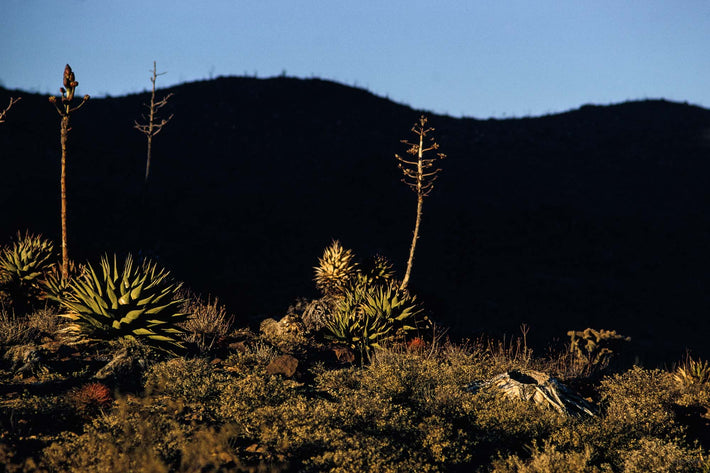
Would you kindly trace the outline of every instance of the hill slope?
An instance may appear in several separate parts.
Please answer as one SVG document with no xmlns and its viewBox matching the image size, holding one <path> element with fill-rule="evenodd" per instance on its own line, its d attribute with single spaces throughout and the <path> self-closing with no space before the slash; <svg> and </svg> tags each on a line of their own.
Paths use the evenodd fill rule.
<svg viewBox="0 0 710 473">
<path fill-rule="evenodd" d="M 588 106 L 562 114 L 523 119 L 481 120 L 429 116 L 442 151 L 448 155 L 436 187 L 424 205 L 424 219 L 412 282 L 437 317 L 463 334 L 516 330 L 523 321 L 532 327 L 533 340 L 544 341 L 587 326 L 615 329 L 634 338 L 637 352 L 645 357 L 670 356 L 677 359 L 686 345 L 709 357 L 704 337 L 708 329 L 710 266 L 709 236 L 710 110 L 664 101 L 646 101 L 607 106 Z M 104 251 L 142 251 L 153 255 L 195 289 L 217 295 L 242 317 L 279 316 L 297 296 L 316 296 L 311 280 L 313 264 L 333 237 L 363 257 L 379 252 L 391 258 L 402 273 L 414 219 L 415 196 L 401 183 L 393 156 L 420 113 L 357 89 L 322 80 L 221 78 L 174 87 L 169 106 L 175 117 L 156 138 L 148 194 L 141 192 L 145 160 L 145 138 L 131 127 L 148 94 L 92 100 L 73 118 L 69 161 L 69 227 L 72 258 L 95 258 Z M 59 180 L 58 117 L 44 96 L 0 90 L 0 105 L 11 95 L 23 97 L 0 128 L 0 203 L 3 209 L 0 232 L 5 242 L 19 229 L 27 229 L 58 239 Z"/>
</svg>

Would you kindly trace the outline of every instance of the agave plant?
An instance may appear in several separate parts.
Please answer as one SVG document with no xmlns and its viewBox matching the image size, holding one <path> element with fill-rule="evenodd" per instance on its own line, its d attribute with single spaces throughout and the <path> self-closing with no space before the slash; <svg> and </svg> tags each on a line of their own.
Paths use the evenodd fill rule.
<svg viewBox="0 0 710 473">
<path fill-rule="evenodd" d="M 16 312 L 26 312 L 39 298 L 41 288 L 40 282 L 44 275 L 51 270 L 55 263 L 53 262 L 54 248 L 52 242 L 44 239 L 39 235 L 33 235 L 27 232 L 24 237 L 18 232 L 16 241 L 10 246 L 4 248 L 0 254 L 0 284 L 11 297 Z"/>
<path fill-rule="evenodd" d="M 689 386 L 695 384 L 705 384 L 710 382 L 710 363 L 701 359 L 696 360 L 688 355 L 681 365 L 676 368 L 674 375 L 676 382 L 682 386 Z"/>
<path fill-rule="evenodd" d="M 84 266 L 75 264 L 71 259 L 69 262 L 68 279 L 63 277 L 60 265 L 54 265 L 50 270 L 45 273 L 43 278 L 40 282 L 40 289 L 41 293 L 40 298 L 61 303 L 61 300 L 69 294 L 72 280 L 78 278 L 84 271 Z"/>
<path fill-rule="evenodd" d="M 416 328 L 417 318 L 422 311 L 415 297 L 404 291 L 400 291 L 391 285 L 382 286 L 355 285 L 347 288 L 337 301 L 331 313 L 324 320 L 325 335 L 328 339 L 347 345 L 363 357 L 368 356 L 372 350 L 381 348 L 381 342 L 390 341 Z"/>
<path fill-rule="evenodd" d="M 185 348 L 180 336 L 186 332 L 178 324 L 186 320 L 188 316 L 180 310 L 185 301 L 175 296 L 182 284 L 173 282 L 166 270 L 157 268 L 156 264 L 147 261 L 134 267 L 132 255 L 128 255 L 122 266 L 118 265 L 115 254 L 111 263 L 106 255 L 100 262 L 101 275 L 89 264 L 82 275 L 70 283 L 68 295 L 61 300 L 62 305 L 70 311 L 62 316 L 74 321 L 68 331 L 86 335 L 92 338 L 112 339 L 117 338 L 139 339 L 151 345 L 170 351 L 174 351 Z"/>
<path fill-rule="evenodd" d="M 394 271 L 392 263 L 385 257 L 381 255 L 376 255 L 365 262 L 358 272 L 359 283 L 364 283 L 370 285 L 388 285 L 394 281 Z"/>
<path fill-rule="evenodd" d="M 353 256 L 352 251 L 348 249 L 344 249 L 338 241 L 334 240 L 330 247 L 326 248 L 323 255 L 319 260 L 319 264 L 315 269 L 315 281 L 317 288 L 325 295 L 341 293 L 348 285 L 355 276 L 357 271 L 357 264 L 353 262 Z"/>
</svg>

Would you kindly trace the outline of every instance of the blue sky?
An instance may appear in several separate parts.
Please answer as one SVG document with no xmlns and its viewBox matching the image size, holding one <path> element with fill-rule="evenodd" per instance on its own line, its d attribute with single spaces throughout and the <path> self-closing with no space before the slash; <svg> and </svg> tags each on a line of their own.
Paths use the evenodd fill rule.
<svg viewBox="0 0 710 473">
<path fill-rule="evenodd" d="M 43 93 L 58 93 L 65 62 L 76 72 L 80 94 L 115 96 L 147 90 L 153 59 L 162 75 L 157 86 L 230 75 L 317 77 L 358 86 L 422 110 L 479 118 L 539 115 L 573 109 L 587 103 L 604 104 L 647 98 L 663 98 L 710 107 L 710 0 L 530 0 L 526 1 L 492 0 L 429 1 L 369 0 L 349 1 L 331 0 L 2 0 L 0 55 L 0 85 Z"/>
</svg>

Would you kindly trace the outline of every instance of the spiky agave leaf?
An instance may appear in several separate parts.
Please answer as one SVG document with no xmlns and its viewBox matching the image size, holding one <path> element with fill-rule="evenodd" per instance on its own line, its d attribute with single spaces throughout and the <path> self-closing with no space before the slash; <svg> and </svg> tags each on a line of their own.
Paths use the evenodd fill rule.
<svg viewBox="0 0 710 473">
<path fill-rule="evenodd" d="M 41 294 L 39 298 L 59 302 L 69 294 L 69 287 L 72 280 L 79 277 L 84 271 L 84 266 L 75 264 L 73 261 L 70 261 L 68 270 L 69 278 L 65 279 L 62 274 L 60 265 L 54 265 L 50 270 L 45 273 L 43 278 L 39 281 Z"/>
<path fill-rule="evenodd" d="M 16 241 L 10 246 L 4 248 L 0 254 L 0 284 L 9 294 L 18 310 L 28 309 L 38 298 L 40 290 L 40 279 L 55 265 L 52 259 L 54 251 L 53 242 L 44 239 L 39 235 L 34 235 L 27 232 L 24 237 L 18 232 Z"/>
<path fill-rule="evenodd" d="M 326 295 L 340 293 L 350 282 L 356 274 L 357 264 L 352 261 L 354 257 L 351 250 L 343 248 L 338 240 L 334 240 L 330 247 L 326 248 L 323 255 L 319 260 L 319 265 L 315 268 L 315 275 L 314 280 L 319 290 Z"/>
<path fill-rule="evenodd" d="M 175 297 L 182 284 L 173 282 L 168 271 L 158 268 L 156 264 L 146 261 L 134 267 L 132 255 L 128 255 L 122 266 L 118 264 L 115 254 L 111 265 L 107 256 L 102 257 L 100 276 L 90 263 L 79 278 L 72 280 L 69 286 L 69 294 L 61 300 L 62 305 L 70 311 L 63 316 L 75 321 L 71 329 L 94 338 L 133 338 L 140 339 L 151 345 L 171 351 L 184 348 L 181 337 L 185 332 L 178 324 L 186 320 L 188 315 L 180 310 L 185 300 Z"/>
</svg>

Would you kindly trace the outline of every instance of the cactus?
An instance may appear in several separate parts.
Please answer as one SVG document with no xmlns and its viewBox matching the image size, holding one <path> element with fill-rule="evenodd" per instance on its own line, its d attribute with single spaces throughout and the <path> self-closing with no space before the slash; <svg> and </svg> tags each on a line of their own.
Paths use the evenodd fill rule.
<svg viewBox="0 0 710 473">
<path fill-rule="evenodd" d="M 44 239 L 39 235 L 33 235 L 27 232 L 24 237 L 18 232 L 17 239 L 11 246 L 4 248 L 0 256 L 0 285 L 11 297 L 16 312 L 24 313 L 30 310 L 33 304 L 40 299 L 41 289 L 41 281 L 45 274 L 49 272 L 54 265 L 52 258 L 54 254 L 54 247 L 52 242 Z"/>
<path fill-rule="evenodd" d="M 315 268 L 315 276 L 314 280 L 318 289 L 325 295 L 341 293 L 348 285 L 356 275 L 357 264 L 353 262 L 353 254 L 351 250 L 343 248 L 338 240 L 334 240 L 330 247 L 326 248 L 323 255 L 319 260 L 319 265 Z"/>
<path fill-rule="evenodd" d="M 596 369 L 602 369 L 608 365 L 613 354 L 612 346 L 620 341 L 631 341 L 630 337 L 626 337 L 609 330 L 597 330 L 588 328 L 583 331 L 570 331 L 566 334 L 570 337 L 570 352 L 574 355 L 576 363 L 584 366 L 586 371 L 590 372 Z"/>
<path fill-rule="evenodd" d="M 187 315 L 179 310 L 185 301 L 175 297 L 182 284 L 173 282 L 166 270 L 157 268 L 156 263 L 144 262 L 139 266 L 134 266 L 132 256 L 128 255 L 121 268 L 118 264 L 114 255 L 112 265 L 107 257 L 102 258 L 100 277 L 91 265 L 87 265 L 84 274 L 69 283 L 69 294 L 61 300 L 62 305 L 70 311 L 62 316 L 74 321 L 67 331 L 86 335 L 91 338 L 112 339 L 117 338 L 140 339 L 150 345 L 170 351 L 183 350 L 184 346 L 180 336 L 186 332 L 178 324 L 187 319 Z"/>
</svg>

